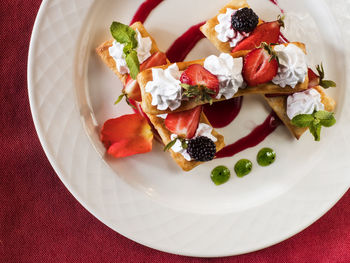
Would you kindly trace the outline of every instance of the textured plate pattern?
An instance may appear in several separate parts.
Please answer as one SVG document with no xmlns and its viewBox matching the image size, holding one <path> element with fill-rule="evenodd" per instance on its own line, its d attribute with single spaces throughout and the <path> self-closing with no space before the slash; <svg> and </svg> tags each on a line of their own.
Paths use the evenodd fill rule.
<svg viewBox="0 0 350 263">
<path fill-rule="evenodd" d="M 277 198 L 263 204 L 234 213 L 206 214 L 185 212 L 166 206 L 148 197 L 142 192 L 130 186 L 103 161 L 90 140 L 82 124 L 81 118 L 84 108 L 78 106 L 75 86 L 76 80 L 74 74 L 79 66 L 74 65 L 86 16 L 96 2 L 92 0 L 45 0 L 39 12 L 31 41 L 28 68 L 29 95 L 32 112 L 36 128 L 43 147 L 53 167 L 65 185 L 87 209 L 104 223 L 116 231 L 138 242 L 157 249 L 178 254 L 197 256 L 222 256 L 238 254 L 257 250 L 281 241 L 300 231 L 312 223 L 328 210 L 350 186 L 350 178 L 346 173 L 350 170 L 348 132 L 350 128 L 350 116 L 349 107 L 338 109 L 337 137 L 327 150 L 327 162 L 337 166 L 325 165 L 322 158 L 315 159 L 314 169 L 298 183 Z M 334 14 L 344 14 L 336 17 L 342 27 L 347 46 L 350 46 L 350 21 L 349 12 L 343 12 L 350 9 L 349 1 L 335 1 L 327 0 Z M 349 105 L 349 92 L 343 92 L 343 105 Z"/>
</svg>

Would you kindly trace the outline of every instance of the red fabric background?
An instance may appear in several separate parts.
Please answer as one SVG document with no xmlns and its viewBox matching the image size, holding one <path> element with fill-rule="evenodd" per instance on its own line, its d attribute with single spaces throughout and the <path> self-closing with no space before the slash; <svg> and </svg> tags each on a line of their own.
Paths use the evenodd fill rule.
<svg viewBox="0 0 350 263">
<path fill-rule="evenodd" d="M 350 262 L 350 191 L 345 195 L 338 204 L 317 222 L 301 233 L 275 246 L 253 253 L 240 256 L 217 259 L 201 259 L 172 255 L 154 250 L 135 243 L 109 229 L 90 214 L 77 202 L 60 181 L 51 167 L 38 140 L 33 124 L 28 102 L 26 76 L 27 56 L 30 37 L 36 14 L 41 0 L 1 0 L 0 5 L 0 101 L 1 105 L 0 118 L 0 223 L 0 262 Z"/>
</svg>

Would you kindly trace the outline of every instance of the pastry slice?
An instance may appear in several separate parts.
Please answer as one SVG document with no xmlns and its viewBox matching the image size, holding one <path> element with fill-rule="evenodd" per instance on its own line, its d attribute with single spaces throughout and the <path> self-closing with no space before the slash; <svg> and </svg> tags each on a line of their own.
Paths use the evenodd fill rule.
<svg viewBox="0 0 350 263">
<path fill-rule="evenodd" d="M 169 64 L 145 70 L 138 75 L 137 78 L 141 91 L 142 101 L 142 108 L 146 113 L 155 115 L 159 114 L 189 110 L 199 105 L 246 95 L 251 94 L 288 94 L 307 89 L 308 85 L 308 81 L 306 59 L 306 52 L 304 44 L 297 42 L 272 46 L 265 46 L 271 50 L 269 51 L 262 47 L 249 51 L 241 51 L 230 54 L 223 53 L 218 57 L 213 55 L 201 60 Z M 273 59 L 268 53 L 281 50 L 297 49 L 299 55 L 293 61 L 297 60 L 300 64 L 292 84 L 283 82 L 283 68 L 279 71 L 281 67 L 287 67 L 288 65 L 281 63 L 284 59 L 280 59 L 280 67 L 274 57 Z M 285 71 L 285 75 L 290 74 Z M 279 85 L 272 83 L 277 82 Z"/>
<path fill-rule="evenodd" d="M 123 52 L 123 47 L 127 44 L 119 43 L 116 39 L 112 39 L 105 42 L 96 48 L 96 52 L 102 60 L 119 78 L 122 82 L 124 86 L 123 92 L 127 95 L 129 99 L 133 99 L 137 101 L 141 101 L 141 95 L 137 81 L 130 76 L 130 71 L 126 62 L 124 53 Z M 137 48 L 134 49 L 137 54 L 139 65 L 140 63 L 139 70 L 141 71 L 150 67 L 162 65 L 169 63 L 164 53 L 160 51 L 155 41 L 145 28 L 142 23 L 136 22 L 130 26 L 122 25 L 126 28 L 131 28 L 130 32 L 135 32 L 132 37 L 137 41 Z"/>
<path fill-rule="evenodd" d="M 226 53 L 236 52 L 240 50 L 250 50 L 260 45 L 261 42 L 265 42 L 269 44 L 275 43 L 279 43 L 280 33 L 280 27 L 284 27 L 283 18 L 279 16 L 276 21 L 269 22 L 265 22 L 260 19 L 249 6 L 246 0 L 232 0 L 220 10 L 216 16 L 208 20 L 200 29 L 207 39 L 211 41 L 219 51 Z"/>
<path fill-rule="evenodd" d="M 147 114 L 151 122 L 159 134 L 164 144 L 174 160 L 184 171 L 188 171 L 199 165 L 204 161 L 208 161 L 214 158 L 215 154 L 225 146 L 224 141 L 224 137 L 215 131 L 202 111 L 202 105 L 188 111 L 176 113 L 160 115 L 156 116 L 156 115 Z M 202 149 L 206 151 L 201 152 Z"/>
<path fill-rule="evenodd" d="M 309 98 L 310 96 L 315 98 L 314 100 L 314 104 L 319 104 L 323 105 L 325 111 L 333 112 L 336 104 L 333 98 L 329 97 L 324 91 L 324 89 L 320 86 L 316 86 L 299 94 L 296 93 L 288 96 L 264 97 L 270 106 L 285 125 L 296 139 L 299 139 L 308 128 L 302 128 L 295 126 L 291 123 L 291 119 L 295 113 L 293 115 L 293 109 L 287 109 L 292 106 L 287 103 L 289 96 L 296 96 L 296 95 L 300 97 L 299 101 Z M 316 98 L 318 97 L 317 92 L 320 95 L 318 103 Z M 298 104 L 298 101 L 293 100 L 295 104 Z M 311 107 L 309 105 L 305 107 Z"/>
</svg>

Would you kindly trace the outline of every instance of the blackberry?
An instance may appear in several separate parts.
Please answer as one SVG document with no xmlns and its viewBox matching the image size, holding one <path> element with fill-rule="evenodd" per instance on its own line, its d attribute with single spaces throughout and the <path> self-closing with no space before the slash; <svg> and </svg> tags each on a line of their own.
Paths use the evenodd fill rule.
<svg viewBox="0 0 350 263">
<path fill-rule="evenodd" d="M 187 150 L 188 153 L 192 159 L 203 162 L 212 160 L 215 156 L 216 152 L 216 146 L 214 142 L 210 139 L 204 136 L 200 136 L 193 139 L 189 140 Z"/>
<path fill-rule="evenodd" d="M 255 29 L 259 22 L 259 18 L 254 12 L 252 9 L 246 7 L 235 11 L 237 12 L 233 14 L 231 22 L 234 29 L 240 32 L 244 32 L 248 33 L 253 31 Z"/>
</svg>

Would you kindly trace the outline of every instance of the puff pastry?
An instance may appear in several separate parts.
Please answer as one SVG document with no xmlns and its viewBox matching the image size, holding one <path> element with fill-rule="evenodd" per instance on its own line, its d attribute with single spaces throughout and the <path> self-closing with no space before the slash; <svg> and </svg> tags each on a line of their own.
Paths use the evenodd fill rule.
<svg viewBox="0 0 350 263">
<path fill-rule="evenodd" d="M 171 141 L 171 131 L 167 130 L 164 124 L 164 119 L 161 118 L 154 115 L 148 114 L 147 115 L 154 126 L 155 128 L 158 132 L 165 146 L 166 145 Z M 203 162 L 193 161 L 188 161 L 179 153 L 174 152 L 170 148 L 169 152 L 170 151 L 171 156 L 174 160 L 184 171 L 188 171 L 201 164 Z M 211 134 L 217 138 L 217 140 L 215 143 L 217 152 L 222 149 L 225 145 L 224 141 L 224 137 L 218 133 L 213 129 Z M 208 120 L 204 114 L 205 113 L 201 113 L 200 123 L 204 123 L 209 125 L 211 126 Z"/>
<path fill-rule="evenodd" d="M 207 102 L 200 102 L 193 100 L 183 101 L 180 107 L 173 111 L 169 109 L 162 111 L 163 110 L 158 110 L 156 105 L 152 105 L 152 95 L 145 90 L 146 85 L 148 82 L 153 80 L 152 73 L 152 67 L 138 74 L 137 79 L 140 87 L 142 99 L 142 107 L 145 112 L 149 114 L 161 114 L 166 113 L 183 111 L 188 110 L 202 104 L 209 103 Z M 308 85 L 308 78 L 306 75 L 304 82 L 296 85 L 295 88 L 287 87 L 283 88 L 270 82 L 266 83 L 253 87 L 248 87 L 244 89 L 239 89 L 237 93 L 233 96 L 236 97 L 252 94 L 289 94 L 295 92 L 301 91 L 307 89 Z M 197 64 L 204 65 L 205 58 L 204 59 L 186 62 L 180 62 L 176 63 L 180 71 L 184 70 L 188 67 L 193 64 Z M 239 51 L 231 54 L 235 58 L 242 57 L 250 51 Z M 297 42 L 292 42 L 299 47 L 306 53 L 305 46 L 304 44 Z M 160 66 L 155 68 L 167 69 L 171 64 Z M 213 102 L 225 100 L 225 98 L 220 99 L 213 99 Z"/>
</svg>

